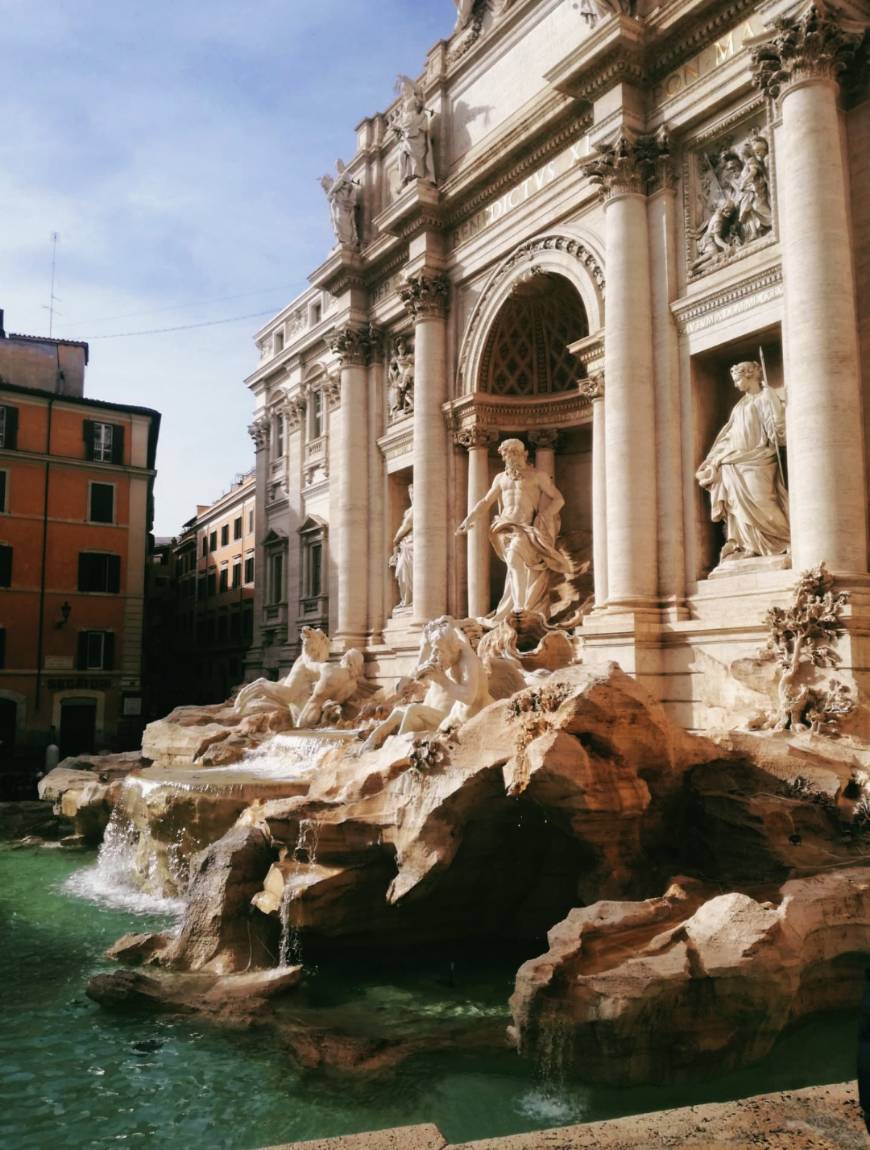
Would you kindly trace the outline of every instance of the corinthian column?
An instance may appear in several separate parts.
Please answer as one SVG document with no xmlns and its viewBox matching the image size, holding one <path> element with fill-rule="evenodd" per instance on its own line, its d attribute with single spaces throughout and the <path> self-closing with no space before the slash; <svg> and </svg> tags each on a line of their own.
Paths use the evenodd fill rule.
<svg viewBox="0 0 870 1150">
<path fill-rule="evenodd" d="M 332 477 L 338 486 L 336 546 L 338 573 L 337 638 L 346 648 L 363 645 L 367 628 L 368 594 L 368 532 L 367 383 L 368 331 L 347 326 L 332 333 L 330 345 L 340 364 L 340 399 L 341 409 L 338 474 Z"/>
<path fill-rule="evenodd" d="M 598 370 L 580 382 L 580 392 L 591 402 L 592 410 L 592 558 L 595 606 L 599 608 L 605 605 L 608 595 L 607 564 L 607 524 L 606 461 L 604 391 L 604 370 Z"/>
<path fill-rule="evenodd" d="M 555 449 L 558 438 L 558 430 L 542 429 L 529 432 L 528 437 L 535 449 L 535 468 L 546 472 L 551 479 L 555 479 Z"/>
<path fill-rule="evenodd" d="M 475 523 L 467 533 L 468 612 L 471 617 L 480 617 L 488 614 L 491 608 L 490 597 L 490 549 L 488 523 L 482 520 Z M 468 450 L 467 512 L 487 493 L 490 485 L 488 452 L 490 445 L 498 440 L 497 431 L 472 426 L 456 433 L 454 442 Z"/>
<path fill-rule="evenodd" d="M 447 611 L 447 434 L 441 409 L 446 397 L 446 315 L 449 284 L 445 276 L 424 272 L 408 277 L 399 294 L 415 323 L 414 426 L 413 434 L 414 469 L 414 528 L 413 619 L 421 624 Z"/>
<path fill-rule="evenodd" d="M 792 564 L 799 571 L 824 561 L 835 571 L 864 572 L 867 562 L 865 475 L 854 270 L 852 265 L 846 176 L 847 166 L 838 101 L 838 77 L 862 42 L 858 25 L 845 26 L 810 3 L 800 16 L 781 18 L 771 39 L 753 52 L 755 83 L 781 105 L 782 125 L 776 157 L 781 214 L 781 240 L 785 311 L 784 342 L 785 379 L 788 398 L 786 429 L 788 455 Z"/>
<path fill-rule="evenodd" d="M 599 155 L 586 166 L 590 177 L 599 185 L 605 207 L 606 257 L 607 272 L 604 347 L 607 384 L 604 400 L 608 607 L 629 610 L 654 605 L 657 589 L 656 486 L 655 419 L 648 222 L 646 197 L 647 183 L 664 146 L 650 137 L 631 138 L 622 132 L 612 144 L 599 146 Z"/>
</svg>

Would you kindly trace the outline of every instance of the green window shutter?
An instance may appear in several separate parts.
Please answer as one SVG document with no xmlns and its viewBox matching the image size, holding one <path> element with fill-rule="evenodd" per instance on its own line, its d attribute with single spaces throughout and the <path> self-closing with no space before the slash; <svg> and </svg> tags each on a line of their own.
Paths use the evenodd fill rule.
<svg viewBox="0 0 870 1150">
<path fill-rule="evenodd" d="M 6 628 L 0 628 L 0 668 L 5 668 Z"/>
<path fill-rule="evenodd" d="M 86 670 L 87 666 L 88 646 L 89 632 L 85 631 L 78 632 L 76 666 L 78 670 Z"/>
<path fill-rule="evenodd" d="M 103 670 L 114 670 L 115 646 L 115 634 L 107 631 L 104 635 L 104 649 Z"/>
<path fill-rule="evenodd" d="M 78 590 L 83 592 L 93 590 L 92 582 L 93 570 L 92 556 L 88 553 L 80 553 L 78 561 Z"/>
<path fill-rule="evenodd" d="M 18 417 L 18 410 L 16 407 L 6 406 L 5 413 L 5 422 L 4 447 L 8 449 L 15 449 L 17 445 Z"/>
<path fill-rule="evenodd" d="M 123 464 L 124 460 L 124 427 L 121 425 L 112 425 L 112 462 L 118 464 Z"/>
<path fill-rule="evenodd" d="M 93 421 L 89 420 L 83 420 L 83 436 L 85 447 L 86 458 L 90 460 L 94 460 L 94 452 L 95 426 Z"/>
<path fill-rule="evenodd" d="M 10 587 L 12 580 L 12 571 L 13 549 L 10 545 L 0 545 L 0 587 Z"/>
<path fill-rule="evenodd" d="M 120 556 L 116 555 L 106 555 L 107 565 L 107 583 L 106 590 L 113 593 L 120 593 L 121 585 L 121 561 Z"/>
</svg>

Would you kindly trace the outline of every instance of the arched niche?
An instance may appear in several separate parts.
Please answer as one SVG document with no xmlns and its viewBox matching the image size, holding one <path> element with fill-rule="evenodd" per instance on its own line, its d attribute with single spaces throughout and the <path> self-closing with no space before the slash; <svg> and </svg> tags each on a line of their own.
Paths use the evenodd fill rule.
<svg viewBox="0 0 870 1150">
<path fill-rule="evenodd" d="M 565 232 L 541 235 L 523 243 L 498 266 L 486 282 L 471 314 L 461 342 L 457 376 L 457 394 L 469 394 L 482 388 L 484 361 L 491 343 L 494 326 L 508 301 L 521 297 L 528 285 L 533 292 L 536 281 L 545 276 L 552 284 L 563 280 L 576 294 L 580 311 L 585 319 L 585 336 L 604 330 L 604 280 L 603 263 L 593 244 L 587 238 Z M 560 297 L 565 289 L 559 287 Z"/>
</svg>

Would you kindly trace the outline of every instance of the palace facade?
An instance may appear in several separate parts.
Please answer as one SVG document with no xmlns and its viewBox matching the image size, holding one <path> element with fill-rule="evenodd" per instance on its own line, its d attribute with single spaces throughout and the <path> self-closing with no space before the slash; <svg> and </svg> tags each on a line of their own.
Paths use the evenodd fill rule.
<svg viewBox="0 0 870 1150">
<path fill-rule="evenodd" d="M 395 105 L 359 123 L 352 160 L 324 182 L 337 242 L 302 294 L 256 334 L 260 363 L 246 382 L 255 398 L 258 569 L 249 673 L 279 675 L 293 662 L 303 624 L 323 626 L 339 648 L 364 648 L 370 675 L 392 680 L 412 663 L 422 623 L 440 614 L 483 616 L 497 604 L 505 576 L 482 522 L 460 537 L 454 530 L 502 468 L 496 447 L 506 437 L 520 438 L 563 495 L 562 542 L 588 570 L 586 611 L 574 631 L 586 662 L 615 660 L 642 679 L 687 728 L 708 727 L 718 719 L 712 671 L 758 651 L 769 606 L 787 602 L 798 572 L 825 562 L 849 597 L 842 665 L 863 687 L 870 666 L 864 389 L 870 381 L 870 99 L 867 83 L 867 6 L 855 0 L 832 5 L 781 0 L 676 0 L 630 4 L 595 0 L 489 0 L 461 7 L 454 34 L 431 49 L 419 78 L 400 77 Z M 696 474 L 738 398 L 729 368 L 755 361 L 786 422 L 776 464 L 788 491 L 789 551 L 734 558 Z M 413 542 L 398 540 L 413 484 Z M 411 572 L 412 593 L 395 576 L 402 562 Z"/>
</svg>

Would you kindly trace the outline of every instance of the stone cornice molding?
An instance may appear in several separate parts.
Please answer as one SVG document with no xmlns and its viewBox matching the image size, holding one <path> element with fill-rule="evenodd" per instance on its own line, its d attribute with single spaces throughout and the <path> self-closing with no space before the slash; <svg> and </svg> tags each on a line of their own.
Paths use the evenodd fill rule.
<svg viewBox="0 0 870 1150">
<path fill-rule="evenodd" d="M 677 301 L 671 305 L 671 311 L 682 334 L 725 320 L 759 305 L 781 297 L 783 292 L 782 268 L 779 263 L 736 283 L 723 288 L 699 299 L 693 296 L 686 300 Z"/>
<path fill-rule="evenodd" d="M 257 453 L 267 448 L 269 443 L 270 427 L 271 420 L 268 415 L 263 414 L 256 418 L 248 427 L 248 432 L 254 442 L 255 450 Z"/>
<path fill-rule="evenodd" d="M 810 3 L 801 14 L 782 16 L 776 20 L 770 38 L 752 48 L 751 63 L 754 84 L 772 99 L 778 98 L 784 90 L 793 85 L 820 79 L 838 82 L 840 76 L 850 65 L 862 43 L 864 32 L 859 25 L 840 20 L 820 4 Z"/>
<path fill-rule="evenodd" d="M 455 431 L 453 435 L 454 444 L 469 451 L 476 448 L 487 448 L 498 441 L 498 431 L 490 428 L 485 428 L 475 424 Z"/>
<path fill-rule="evenodd" d="M 447 428 L 454 435 L 454 442 L 459 442 L 458 436 L 473 429 L 477 435 L 490 430 L 497 434 L 528 434 L 537 429 L 550 431 L 583 425 L 588 422 L 591 414 L 590 400 L 576 390 L 546 396 L 522 397 L 506 397 L 477 392 L 446 403 L 443 409 Z"/>
<path fill-rule="evenodd" d="M 446 316 L 449 298 L 450 284 L 448 277 L 444 274 L 424 271 L 419 273 L 406 276 L 399 292 L 403 305 L 415 321 L 428 318 L 442 318 Z"/>
<path fill-rule="evenodd" d="M 670 145 L 667 131 L 664 127 L 654 135 L 635 135 L 622 128 L 611 142 L 598 144 L 595 148 L 599 154 L 584 164 L 584 170 L 593 185 L 598 187 L 601 200 L 605 202 L 617 195 L 632 194 L 646 195 L 657 177 L 666 180 L 670 156 Z"/>
</svg>

